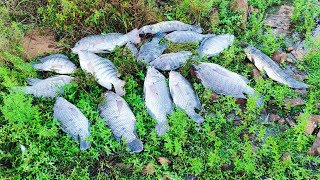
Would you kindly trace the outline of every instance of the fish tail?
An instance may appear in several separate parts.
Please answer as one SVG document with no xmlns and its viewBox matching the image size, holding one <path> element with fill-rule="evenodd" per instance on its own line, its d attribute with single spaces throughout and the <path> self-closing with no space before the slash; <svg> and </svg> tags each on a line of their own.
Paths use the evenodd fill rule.
<svg viewBox="0 0 320 180">
<path fill-rule="evenodd" d="M 157 123 L 155 128 L 156 130 L 157 135 L 160 136 L 161 136 L 168 132 L 170 127 L 169 126 L 168 122 L 166 121 L 162 122 L 159 122 Z"/>
<path fill-rule="evenodd" d="M 136 138 L 137 139 L 135 139 L 129 143 L 127 143 L 127 147 L 130 149 L 130 153 L 138 153 L 142 151 L 143 149 L 143 143 L 140 141 L 142 140 L 140 140 Z"/>
<path fill-rule="evenodd" d="M 199 124 L 203 123 L 205 120 L 204 118 L 195 112 L 194 113 L 194 109 L 193 111 L 188 113 L 188 115 L 190 118 L 191 119 L 195 122 Z"/>
<path fill-rule="evenodd" d="M 119 94 L 117 95 L 121 96 L 125 95 L 125 88 L 124 90 L 125 81 L 121 80 L 120 83 L 116 84 L 114 84 L 114 86 L 116 94 Z"/>
<path fill-rule="evenodd" d="M 296 80 L 291 78 L 290 80 L 289 78 L 288 85 L 289 87 L 299 89 L 307 89 L 309 86 L 306 84 L 302 82 L 300 82 Z"/>
<path fill-rule="evenodd" d="M 83 150 L 88 150 L 86 149 L 90 148 L 91 145 L 92 144 L 83 137 L 80 137 L 80 149 Z"/>
<path fill-rule="evenodd" d="M 140 43 L 141 40 L 139 36 L 139 30 L 136 28 L 134 29 L 128 33 L 126 35 L 128 39 L 128 41 L 130 41 L 132 43 L 136 44 Z"/>
</svg>

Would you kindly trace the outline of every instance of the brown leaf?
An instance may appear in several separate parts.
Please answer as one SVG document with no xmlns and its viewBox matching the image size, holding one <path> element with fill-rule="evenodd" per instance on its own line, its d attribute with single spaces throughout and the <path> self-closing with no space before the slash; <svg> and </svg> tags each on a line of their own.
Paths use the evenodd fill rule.
<svg viewBox="0 0 320 180">
<path fill-rule="evenodd" d="M 148 174 L 149 175 L 153 175 L 154 173 L 154 164 L 152 163 L 148 163 L 146 167 L 144 168 L 143 168 L 142 172 L 144 175 Z"/>
<path fill-rule="evenodd" d="M 211 101 L 213 101 L 219 99 L 219 95 L 213 92 L 212 91 L 211 97 Z"/>
<path fill-rule="evenodd" d="M 243 105 L 245 105 L 247 103 L 247 99 L 241 98 L 237 98 L 236 100 L 236 104 Z"/>
<path fill-rule="evenodd" d="M 284 99 L 284 102 L 286 106 L 286 108 L 291 108 L 296 106 L 300 106 L 305 104 L 304 100 L 300 97 L 298 98 L 288 98 Z"/>
<path fill-rule="evenodd" d="M 302 49 L 299 49 L 291 51 L 291 53 L 296 59 L 301 61 L 303 58 L 303 57 L 307 52 L 307 51 Z"/>
<path fill-rule="evenodd" d="M 282 63 L 281 62 L 280 59 L 281 61 L 281 56 L 282 52 L 280 51 L 275 51 L 272 56 L 272 60 L 278 63 Z"/>
<path fill-rule="evenodd" d="M 285 121 L 292 127 L 296 125 L 296 122 L 295 124 L 294 120 L 287 118 L 285 118 Z"/>
<path fill-rule="evenodd" d="M 252 71 L 252 76 L 257 79 L 260 77 L 260 71 L 259 70 L 254 68 Z"/>
<path fill-rule="evenodd" d="M 307 153 L 310 154 L 308 155 L 316 156 L 320 155 L 320 131 L 319 131 L 315 140 L 312 146 L 308 151 Z"/>
<path fill-rule="evenodd" d="M 312 134 L 314 130 L 317 126 L 317 125 L 320 121 L 320 115 L 312 115 L 311 117 L 307 122 L 307 124 L 305 134 L 308 135 Z"/>
<path fill-rule="evenodd" d="M 294 48 L 293 47 L 289 47 L 285 50 L 287 50 L 287 52 L 291 52 Z"/>
<path fill-rule="evenodd" d="M 171 164 L 171 161 L 164 157 L 160 157 L 157 159 L 158 161 L 161 165 L 166 164 L 168 165 Z"/>
<path fill-rule="evenodd" d="M 279 115 L 275 114 L 270 114 L 269 121 L 272 122 L 279 121 L 281 119 Z"/>
<path fill-rule="evenodd" d="M 286 120 L 283 118 L 281 118 L 278 120 L 279 124 L 283 124 L 282 125 L 286 123 Z"/>
</svg>

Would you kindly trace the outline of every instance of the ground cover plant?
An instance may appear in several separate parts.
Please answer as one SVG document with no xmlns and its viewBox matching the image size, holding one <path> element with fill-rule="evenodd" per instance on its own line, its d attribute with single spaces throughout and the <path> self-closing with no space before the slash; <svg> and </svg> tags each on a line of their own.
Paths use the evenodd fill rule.
<svg viewBox="0 0 320 180">
<path fill-rule="evenodd" d="M 276 0 L 248 0 L 249 5 L 254 9 L 243 27 L 242 11 L 231 8 L 236 1 L 223 1 L 219 0 L 147 1 L 138 0 L 128 1 L 84 1 L 49 0 L 37 9 L 37 16 L 28 17 L 18 10 L 12 11 L 5 2 L 0 9 L 0 179 L 169 179 L 189 179 L 193 178 L 204 179 L 261 179 L 269 177 L 275 179 L 319 179 L 320 159 L 306 154 L 317 134 L 305 135 L 305 128 L 311 114 L 320 114 L 319 106 L 320 100 L 320 44 L 311 35 L 319 15 L 317 0 L 295 0 L 291 2 Z M 204 88 L 194 75 L 190 65 L 192 61 L 180 69 L 181 73 L 191 81 L 200 98 L 203 109 L 200 113 L 206 120 L 203 124 L 197 125 L 182 111 L 177 109 L 168 118 L 171 130 L 162 137 L 158 137 L 154 129 L 156 121 L 148 115 L 143 98 L 143 83 L 147 69 L 144 64 L 138 63 L 126 48 L 118 48 L 106 56 L 115 64 L 126 83 L 126 94 L 124 98 L 130 106 L 137 119 L 137 134 L 144 144 L 144 151 L 138 154 L 130 154 L 124 143 L 117 142 L 103 120 L 98 116 L 97 105 L 102 100 L 105 90 L 90 76 L 79 69 L 71 75 L 76 79 L 74 83 L 65 87 L 64 98 L 78 107 L 90 121 L 92 147 L 86 151 L 81 151 L 78 144 L 68 135 L 60 130 L 59 122 L 52 118 L 54 99 L 36 98 L 14 90 L 15 86 L 26 85 L 26 77 L 47 78 L 55 73 L 37 73 L 31 66 L 35 59 L 27 59 L 21 45 L 23 34 L 28 28 L 21 23 L 24 18 L 42 28 L 54 30 L 61 43 L 64 52 L 79 67 L 78 57 L 70 52 L 70 47 L 82 37 L 92 33 L 127 32 L 136 27 L 164 20 L 178 20 L 188 23 L 201 25 L 207 33 L 233 33 L 236 39 L 232 46 L 217 56 L 202 61 L 214 62 L 250 79 L 250 85 L 264 96 L 265 105 L 259 109 L 255 107 L 256 98 L 248 99 L 246 104 L 240 103 L 234 98 L 221 95 L 216 99 L 210 90 Z M 283 37 L 277 38 L 265 25 L 264 20 L 270 7 L 276 7 L 283 3 L 291 3 L 294 7 L 292 16 L 293 30 L 298 32 L 308 45 L 308 52 L 303 59 L 295 64 L 298 68 L 307 72 L 309 78 L 305 81 L 311 86 L 303 97 L 305 105 L 298 107 L 288 108 L 284 102 L 284 98 L 293 98 L 301 96 L 291 88 L 279 84 L 269 78 L 263 79 L 263 71 L 259 77 L 253 77 L 251 72 L 254 67 L 247 58 L 242 49 L 244 43 L 254 45 L 270 57 L 277 50 L 287 48 Z M 287 124 L 273 123 L 264 124 L 266 115 L 271 112 L 287 118 L 295 117 L 295 125 L 291 127 Z M 166 52 L 176 52 L 182 50 L 195 50 L 199 44 L 180 44 L 170 43 Z"/>
</svg>

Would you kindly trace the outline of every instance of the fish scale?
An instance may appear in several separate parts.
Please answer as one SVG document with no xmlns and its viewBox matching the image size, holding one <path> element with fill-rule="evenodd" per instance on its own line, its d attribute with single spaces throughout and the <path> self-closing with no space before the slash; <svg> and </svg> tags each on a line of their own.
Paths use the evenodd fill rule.
<svg viewBox="0 0 320 180">
<path fill-rule="evenodd" d="M 234 40 L 234 35 L 228 34 L 223 34 L 221 35 L 213 36 L 205 39 L 205 40 L 202 41 L 197 51 L 198 51 L 199 54 L 201 58 L 207 56 L 208 58 L 219 54 L 221 52 L 230 46 L 230 44 L 232 44 Z"/>
<path fill-rule="evenodd" d="M 146 33 L 154 34 L 166 32 L 179 31 L 185 31 L 189 30 L 190 31 L 194 31 L 200 33 L 202 33 L 202 28 L 199 26 L 190 25 L 179 21 L 164 21 L 155 24 L 143 26 L 143 27 L 139 29 L 139 33 L 142 34 L 148 34 Z"/>
<path fill-rule="evenodd" d="M 169 88 L 167 86 L 165 78 L 162 74 L 153 67 L 149 67 L 147 71 L 147 74 L 144 83 L 144 94 L 146 105 L 149 115 L 153 118 L 157 120 L 156 129 L 157 134 L 160 136 L 166 133 L 169 129 L 169 125 L 167 121 L 167 114 L 171 114 L 173 111 L 173 105 L 171 97 L 169 92 Z"/>
<path fill-rule="evenodd" d="M 258 96 L 258 99 L 255 106 L 259 107 L 263 105 L 263 98 L 259 94 L 255 92 L 255 90 L 247 85 L 248 82 L 246 78 L 242 76 L 228 70 L 219 65 L 212 63 L 202 63 L 198 65 L 194 65 L 194 66 L 196 70 L 196 75 L 201 81 L 204 86 L 205 87 L 210 89 L 214 91 L 219 94 L 227 95 L 232 96 L 236 98 L 247 98 L 243 95 L 246 94 L 250 96 Z"/>
<path fill-rule="evenodd" d="M 266 55 L 259 50 L 252 46 L 248 46 L 248 47 L 244 49 L 244 50 L 247 55 L 248 59 L 254 63 L 257 68 L 261 71 L 263 71 L 272 79 L 282 84 L 287 85 L 292 88 L 303 89 L 309 88 L 308 87 L 308 85 L 302 82 L 300 82 L 294 79 L 287 74 L 286 74 L 284 70 L 280 68 L 281 67 L 277 64 L 271 59 Z"/>
<path fill-rule="evenodd" d="M 124 81 L 118 78 L 118 75 L 117 70 L 113 63 L 109 60 L 98 56 L 93 53 L 85 51 L 78 52 L 81 68 L 94 75 L 100 85 L 110 90 L 112 88 L 111 83 L 113 85 L 117 94 L 121 95 L 121 96 L 125 94 L 123 87 L 126 83 Z"/>
<path fill-rule="evenodd" d="M 161 39 L 166 35 L 163 33 L 159 33 L 155 35 L 155 37 L 143 44 L 140 48 L 140 50 L 138 54 L 138 58 L 136 58 L 140 61 L 148 62 L 152 61 L 161 55 L 164 51 L 167 48 L 168 44 L 167 42 L 162 44 L 160 44 Z"/>
<path fill-rule="evenodd" d="M 136 119 L 129 106 L 125 100 L 118 95 L 109 91 L 105 93 L 104 102 L 99 104 L 98 109 L 100 113 L 100 117 L 106 119 L 106 123 L 109 127 L 117 140 L 124 138 L 131 153 L 137 152 L 141 152 L 143 149 L 143 145 L 141 141 L 137 138 L 136 133 Z"/>
<path fill-rule="evenodd" d="M 25 91 L 26 94 L 31 94 L 36 97 L 55 97 L 57 93 L 62 94 L 63 94 L 63 89 L 62 87 L 67 84 L 74 80 L 74 78 L 69 76 L 63 75 L 56 75 L 58 76 L 53 76 L 46 79 L 28 78 L 27 80 L 30 86 L 20 87 L 17 88 Z"/>
<path fill-rule="evenodd" d="M 76 68 L 75 64 L 70 61 L 67 56 L 66 56 L 62 54 L 55 54 L 45 57 L 41 58 L 38 60 L 42 62 L 41 63 L 35 64 L 32 66 L 38 70 L 45 71 L 52 71 L 61 74 L 71 74 Z"/>
<path fill-rule="evenodd" d="M 199 123 L 203 123 L 205 120 L 200 115 L 196 113 L 194 109 L 197 108 L 195 109 L 201 110 L 201 105 L 198 97 L 190 82 L 186 79 L 179 73 L 172 70 L 169 74 L 169 86 L 171 95 L 173 99 L 173 101 L 177 106 L 178 108 L 183 110 L 186 111 L 187 115 L 196 122 Z"/>
<path fill-rule="evenodd" d="M 166 39 L 173 42 L 178 43 L 185 43 L 196 42 L 200 42 L 205 38 L 210 37 L 215 35 L 211 34 L 205 35 L 192 31 L 175 31 L 166 35 L 165 38 Z"/>
<path fill-rule="evenodd" d="M 173 70 L 177 69 L 184 63 L 189 59 L 192 54 L 191 52 L 187 51 L 179 51 L 181 52 L 173 53 L 163 54 L 150 63 L 151 66 L 153 66 L 157 69 L 164 71 L 169 70 Z"/>
<path fill-rule="evenodd" d="M 59 121 L 61 125 L 61 129 L 65 132 L 71 135 L 73 139 L 77 142 L 78 142 L 80 137 L 80 148 L 81 150 L 85 150 L 89 148 L 90 147 L 90 143 L 87 139 L 90 135 L 90 125 L 88 120 L 77 107 L 72 104 L 63 98 L 62 97 L 58 97 L 54 106 L 53 111 L 54 109 L 53 117 Z"/>
</svg>

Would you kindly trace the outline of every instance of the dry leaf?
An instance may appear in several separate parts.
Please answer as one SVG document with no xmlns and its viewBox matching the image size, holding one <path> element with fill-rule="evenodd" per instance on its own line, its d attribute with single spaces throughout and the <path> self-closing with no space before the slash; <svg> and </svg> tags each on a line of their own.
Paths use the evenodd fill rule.
<svg viewBox="0 0 320 180">
<path fill-rule="evenodd" d="M 144 168 L 143 168 L 142 172 L 144 175 L 148 174 L 149 175 L 153 175 L 154 173 L 154 167 L 153 163 L 148 163 L 146 167 Z"/>
<path fill-rule="evenodd" d="M 166 164 L 168 165 L 171 164 L 171 161 L 164 157 L 160 157 L 159 156 L 158 161 L 161 165 Z"/>
<path fill-rule="evenodd" d="M 304 100 L 300 97 L 298 98 L 288 98 L 284 99 L 284 102 L 287 108 L 291 108 L 296 106 L 300 106 L 305 104 Z"/>
</svg>

